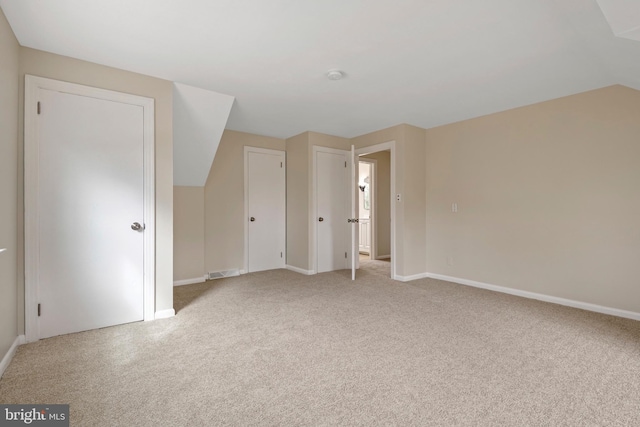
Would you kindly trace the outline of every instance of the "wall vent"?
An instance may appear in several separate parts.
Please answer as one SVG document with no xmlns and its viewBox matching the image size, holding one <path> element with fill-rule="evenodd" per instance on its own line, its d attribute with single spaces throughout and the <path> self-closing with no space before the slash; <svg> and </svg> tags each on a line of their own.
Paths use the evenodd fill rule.
<svg viewBox="0 0 640 427">
<path fill-rule="evenodd" d="M 228 270 L 212 272 L 209 272 L 207 276 L 207 280 L 219 279 L 220 278 L 239 276 L 240 274 L 239 270 L 237 269 L 231 269 L 233 270 Z"/>
</svg>

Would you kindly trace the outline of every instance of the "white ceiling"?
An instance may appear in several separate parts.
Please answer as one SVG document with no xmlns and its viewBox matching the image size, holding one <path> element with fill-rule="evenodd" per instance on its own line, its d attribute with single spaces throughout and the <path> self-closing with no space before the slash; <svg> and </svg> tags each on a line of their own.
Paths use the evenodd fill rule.
<svg viewBox="0 0 640 427">
<path fill-rule="evenodd" d="M 640 42 L 616 37 L 595 0 L 284 0 L 94 0 L 0 0 L 2 7 L 21 45 L 159 77 L 236 97 L 227 125 L 230 129 L 285 138 L 309 130 L 348 138 L 404 122 L 426 128 L 618 83 L 640 89 Z M 618 1 L 628 17 L 638 11 L 640 1 Z M 324 74 L 333 67 L 343 70 L 347 76 L 341 81 L 329 81 Z"/>
</svg>

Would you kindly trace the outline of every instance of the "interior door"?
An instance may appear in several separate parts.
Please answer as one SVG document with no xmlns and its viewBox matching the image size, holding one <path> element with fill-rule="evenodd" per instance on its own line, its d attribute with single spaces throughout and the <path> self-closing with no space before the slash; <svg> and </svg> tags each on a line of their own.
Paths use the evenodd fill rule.
<svg viewBox="0 0 640 427">
<path fill-rule="evenodd" d="M 141 106 L 42 89 L 38 89 L 42 112 L 37 117 L 39 155 L 37 190 L 38 217 L 37 228 L 39 235 L 37 289 L 40 315 L 38 325 L 40 338 L 143 320 L 143 232 L 144 185 L 143 168 L 143 110 Z"/>
<path fill-rule="evenodd" d="M 247 147 L 246 155 L 247 174 L 248 220 L 248 271 L 253 272 L 285 267 L 286 223 L 286 203 L 285 158 L 284 152 L 273 150 L 258 150 Z"/>
<path fill-rule="evenodd" d="M 350 189 L 349 182 L 349 156 L 347 151 L 326 149 L 326 151 L 315 151 L 316 190 L 316 218 L 317 254 L 317 273 L 349 268 L 351 260 L 349 245 L 350 241 L 350 224 L 346 221 L 350 218 L 349 193 Z"/>
</svg>

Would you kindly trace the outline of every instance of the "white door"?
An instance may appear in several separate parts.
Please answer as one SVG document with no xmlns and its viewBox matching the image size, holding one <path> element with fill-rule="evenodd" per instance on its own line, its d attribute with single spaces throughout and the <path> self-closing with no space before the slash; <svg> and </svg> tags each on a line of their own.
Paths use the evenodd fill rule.
<svg viewBox="0 0 640 427">
<path fill-rule="evenodd" d="M 39 331 L 40 338 L 143 320 L 143 241 L 144 225 L 143 136 L 144 122 L 142 106 L 42 89 L 38 89 L 41 112 L 37 117 L 38 149 L 37 208 L 38 216 L 37 231 L 39 239 L 37 271 L 37 297 L 40 304 Z"/>
<path fill-rule="evenodd" d="M 245 147 L 247 214 L 247 246 L 248 272 L 254 272 L 285 267 L 286 223 L 286 192 L 285 169 L 285 153 L 281 151 L 260 149 Z"/>
<path fill-rule="evenodd" d="M 350 268 L 351 259 L 350 252 L 351 233 L 350 224 L 346 221 L 350 218 L 350 202 L 349 193 L 351 188 L 349 184 L 350 180 L 349 156 L 347 151 L 317 148 L 315 152 L 316 214 L 315 218 L 317 242 L 317 273 L 336 270 Z"/>
</svg>

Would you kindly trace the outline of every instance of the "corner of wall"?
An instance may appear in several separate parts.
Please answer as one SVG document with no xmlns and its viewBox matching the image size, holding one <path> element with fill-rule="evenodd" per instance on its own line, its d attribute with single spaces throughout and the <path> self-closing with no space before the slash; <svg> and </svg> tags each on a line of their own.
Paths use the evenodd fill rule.
<svg viewBox="0 0 640 427">
<path fill-rule="evenodd" d="M 14 348 L 16 339 L 23 327 L 20 304 L 22 288 L 20 282 L 19 266 L 22 262 L 19 237 L 20 233 L 21 197 L 19 190 L 21 173 L 19 166 L 21 155 L 19 133 L 19 64 L 20 46 L 4 14 L 0 8 L 0 57 L 3 63 L 0 70 L 0 139 L 0 196 L 3 200 L 0 204 L 0 273 L 0 356 L 7 354 Z"/>
</svg>

